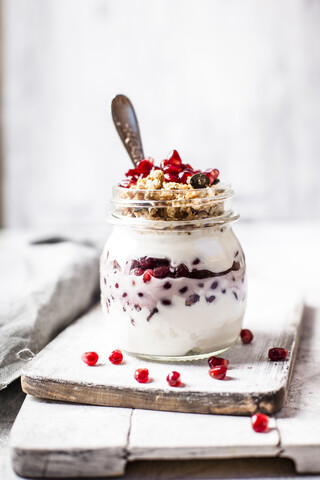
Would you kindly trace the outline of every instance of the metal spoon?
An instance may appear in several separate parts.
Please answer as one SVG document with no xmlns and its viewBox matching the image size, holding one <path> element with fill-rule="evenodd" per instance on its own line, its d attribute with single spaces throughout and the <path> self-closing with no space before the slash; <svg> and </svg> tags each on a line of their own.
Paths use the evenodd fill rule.
<svg viewBox="0 0 320 480">
<path fill-rule="evenodd" d="M 128 97 L 124 95 L 120 94 L 113 99 L 111 106 L 112 116 L 115 126 L 122 141 L 134 165 L 136 166 L 138 162 L 145 158 L 144 156 L 138 122 L 134 109 Z"/>
</svg>

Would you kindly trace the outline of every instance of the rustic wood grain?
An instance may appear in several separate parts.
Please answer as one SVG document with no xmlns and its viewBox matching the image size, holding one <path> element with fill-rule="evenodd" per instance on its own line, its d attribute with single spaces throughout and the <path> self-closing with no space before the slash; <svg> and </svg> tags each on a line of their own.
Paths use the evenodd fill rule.
<svg viewBox="0 0 320 480">
<path fill-rule="evenodd" d="M 112 333 L 108 329 L 108 323 L 102 316 L 99 305 L 66 330 L 37 356 L 25 369 L 22 378 L 22 387 L 26 393 L 43 398 L 90 404 L 182 412 L 223 414 L 232 415 L 249 415 L 257 411 L 262 411 L 270 414 L 280 410 L 285 401 L 297 349 L 301 322 L 302 302 L 295 294 L 279 294 L 272 284 L 254 281 L 251 286 L 251 295 L 245 324 L 255 332 L 254 341 L 249 345 L 243 345 L 240 341 L 224 355 L 231 361 L 226 380 L 222 381 L 213 380 L 208 374 L 207 360 L 195 362 L 181 362 L 178 367 L 171 363 L 157 363 L 126 355 L 124 363 L 117 366 L 110 364 L 107 358 L 110 351 L 118 346 L 112 344 Z M 274 346 L 286 347 L 290 353 L 288 360 L 284 362 L 270 362 L 267 357 L 268 349 Z M 92 350 L 99 352 L 101 363 L 94 367 L 89 367 L 80 360 L 81 352 Z M 179 369 L 184 385 L 180 388 L 173 388 L 168 386 L 165 379 L 168 373 L 175 368 Z M 148 384 L 138 384 L 133 377 L 135 369 L 142 366 L 149 368 L 151 380 Z M 272 297 L 273 304 L 264 300 Z"/>
</svg>

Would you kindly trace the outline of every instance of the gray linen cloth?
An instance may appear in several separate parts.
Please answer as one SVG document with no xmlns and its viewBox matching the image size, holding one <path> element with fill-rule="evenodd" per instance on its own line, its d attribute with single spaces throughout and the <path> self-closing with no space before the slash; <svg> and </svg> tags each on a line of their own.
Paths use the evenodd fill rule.
<svg viewBox="0 0 320 480">
<path fill-rule="evenodd" d="M 97 299 L 98 285 L 98 269 L 100 250 L 97 245 L 87 245 L 77 242 L 56 240 L 52 243 L 31 244 L 29 240 L 22 240 L 20 235 L 7 235 L 1 232 L 0 239 L 0 390 L 19 377 L 24 364 L 44 347 L 52 338 L 87 309 Z"/>
</svg>

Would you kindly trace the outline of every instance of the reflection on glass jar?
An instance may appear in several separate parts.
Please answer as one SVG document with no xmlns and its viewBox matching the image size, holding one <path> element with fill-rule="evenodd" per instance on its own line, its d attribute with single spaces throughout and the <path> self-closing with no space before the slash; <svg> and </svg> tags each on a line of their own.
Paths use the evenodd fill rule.
<svg viewBox="0 0 320 480">
<path fill-rule="evenodd" d="M 222 185 L 209 204 L 207 196 L 175 200 L 157 200 L 146 198 L 128 198 L 128 191 L 121 197 L 121 188 L 116 187 L 114 193 L 114 213 L 108 218 L 114 224 L 113 231 L 106 244 L 101 259 L 101 296 L 102 306 L 111 325 L 115 346 L 128 352 L 160 359 L 189 359 L 221 353 L 235 343 L 241 329 L 246 301 L 246 282 L 244 254 L 238 240 L 232 230 L 231 223 L 239 217 L 230 210 L 232 192 L 229 185 Z M 186 220 L 173 220 L 172 217 L 181 215 L 182 203 Z M 212 211 L 213 207 L 217 215 L 206 216 L 204 212 Z M 168 209 L 176 209 L 168 221 Z"/>
</svg>

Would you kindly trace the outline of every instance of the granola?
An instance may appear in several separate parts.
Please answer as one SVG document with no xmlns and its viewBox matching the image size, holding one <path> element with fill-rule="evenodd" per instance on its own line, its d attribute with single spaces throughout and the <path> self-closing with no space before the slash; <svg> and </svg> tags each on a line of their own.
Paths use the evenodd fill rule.
<svg viewBox="0 0 320 480">
<path fill-rule="evenodd" d="M 217 178 L 220 172 L 216 169 L 209 169 L 204 172 L 194 169 L 189 165 L 183 165 L 178 152 L 174 151 L 172 156 L 161 163 L 161 167 L 154 167 L 153 159 L 145 159 L 140 162 L 135 169 L 129 170 L 126 175 L 127 179 L 119 184 L 119 207 L 119 211 L 121 215 L 151 220 L 174 221 L 191 220 L 221 216 L 224 211 L 224 200 L 220 198 L 225 190 Z M 199 176 L 199 172 L 206 181 L 207 187 L 201 188 L 194 188 L 192 180 L 195 176 Z"/>
</svg>

